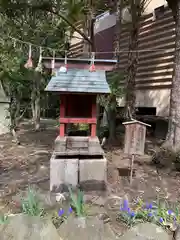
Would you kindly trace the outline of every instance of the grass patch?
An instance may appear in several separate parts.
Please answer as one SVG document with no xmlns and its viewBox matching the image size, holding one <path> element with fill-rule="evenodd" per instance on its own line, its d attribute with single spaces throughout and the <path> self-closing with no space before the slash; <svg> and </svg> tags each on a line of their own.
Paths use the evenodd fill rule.
<svg viewBox="0 0 180 240">
<path fill-rule="evenodd" d="M 21 206 L 22 212 L 23 213 L 30 216 L 43 216 L 44 214 L 44 210 L 41 205 L 37 197 L 36 193 L 33 189 L 29 187 L 28 190 L 27 196 L 26 198 L 22 198 L 21 202 Z"/>
</svg>

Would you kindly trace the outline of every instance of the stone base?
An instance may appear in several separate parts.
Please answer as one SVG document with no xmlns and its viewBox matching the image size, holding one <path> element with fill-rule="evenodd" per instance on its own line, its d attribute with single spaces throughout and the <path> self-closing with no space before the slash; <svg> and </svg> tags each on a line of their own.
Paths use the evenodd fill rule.
<svg viewBox="0 0 180 240">
<path fill-rule="evenodd" d="M 70 185 L 74 188 L 80 185 L 83 190 L 87 191 L 100 190 L 104 190 L 106 186 L 107 166 L 107 161 L 104 157 L 104 152 L 101 147 L 99 141 L 97 137 L 92 138 L 90 137 L 61 137 L 59 135 L 55 141 L 55 149 L 50 161 L 50 191 L 57 192 L 64 192 L 68 190 L 68 186 Z"/>
<path fill-rule="evenodd" d="M 84 160 L 76 158 L 76 159 L 69 158 L 65 159 L 60 158 L 56 155 L 52 155 L 51 159 L 50 160 L 50 191 L 55 192 L 64 192 L 68 191 L 68 185 L 75 189 L 79 184 L 83 191 L 92 191 L 96 190 L 98 191 L 105 190 L 106 188 L 107 172 L 106 174 L 107 168 L 107 161 L 105 158 L 101 159 L 86 159 Z"/>
<path fill-rule="evenodd" d="M 77 186 L 78 182 L 78 159 L 59 159 L 58 156 L 54 155 L 53 154 L 50 160 L 50 191 L 57 192 L 64 192 L 68 190 L 68 188 L 69 184 L 73 188 Z"/>
<path fill-rule="evenodd" d="M 104 158 L 100 159 L 88 159 L 82 160 L 82 158 L 79 162 L 79 183 L 82 189 L 86 191 L 100 190 L 104 190 L 106 189 L 107 173 L 107 160 Z"/>
</svg>

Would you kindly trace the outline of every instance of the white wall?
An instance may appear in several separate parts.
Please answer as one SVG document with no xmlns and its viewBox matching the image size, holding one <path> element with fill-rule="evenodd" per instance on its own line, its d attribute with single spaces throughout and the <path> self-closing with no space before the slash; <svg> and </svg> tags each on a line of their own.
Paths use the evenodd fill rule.
<svg viewBox="0 0 180 240">
<path fill-rule="evenodd" d="M 159 89 L 155 90 L 136 90 L 136 107 L 152 107 L 156 108 L 156 115 L 158 116 L 165 117 L 169 116 L 169 111 L 170 93 L 170 89 Z M 124 99 L 122 98 L 120 99 L 118 99 L 119 106 L 122 107 L 124 106 Z"/>
<path fill-rule="evenodd" d="M 5 93 L 2 86 L 1 81 L 0 82 L 0 134 L 4 134 L 10 131 L 9 130 L 10 119 L 7 119 L 7 118 L 9 115 L 9 100 L 5 94 Z"/>
<path fill-rule="evenodd" d="M 0 134 L 4 134 L 9 132 L 9 129 L 10 119 L 7 119 L 7 117 L 9 114 L 8 107 L 9 109 L 9 103 L 1 103 L 0 101 Z"/>
<path fill-rule="evenodd" d="M 116 14 L 111 14 L 111 15 L 107 13 L 105 14 L 101 17 L 96 19 L 95 25 L 94 28 L 94 33 L 96 34 L 102 31 L 112 27 L 116 25 L 116 21 L 117 19 Z"/>
<path fill-rule="evenodd" d="M 151 0 L 147 6 L 145 10 L 145 13 L 143 14 L 148 14 L 153 12 L 155 8 L 157 8 L 163 5 L 167 6 L 167 1 L 165 0 Z"/>
</svg>

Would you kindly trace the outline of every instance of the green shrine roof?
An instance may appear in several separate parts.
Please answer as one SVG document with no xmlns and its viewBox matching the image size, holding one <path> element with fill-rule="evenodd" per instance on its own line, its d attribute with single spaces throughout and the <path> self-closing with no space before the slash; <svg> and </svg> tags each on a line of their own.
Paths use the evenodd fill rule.
<svg viewBox="0 0 180 240">
<path fill-rule="evenodd" d="M 101 94 L 110 93 L 110 89 L 106 79 L 106 74 L 105 70 L 97 70 L 94 72 L 90 72 L 89 70 L 83 69 L 68 69 L 68 71 L 64 73 L 64 72 L 57 71 L 55 76 L 52 77 L 44 91 L 60 92 L 64 92 L 83 93 L 92 93 Z"/>
</svg>

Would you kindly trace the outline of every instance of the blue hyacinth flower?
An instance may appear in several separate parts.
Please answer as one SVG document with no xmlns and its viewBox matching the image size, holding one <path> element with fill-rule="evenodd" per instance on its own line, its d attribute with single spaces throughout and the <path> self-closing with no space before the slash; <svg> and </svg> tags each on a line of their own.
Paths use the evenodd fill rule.
<svg viewBox="0 0 180 240">
<path fill-rule="evenodd" d="M 150 203 L 146 203 L 145 209 L 146 207 L 147 210 L 151 210 L 153 207 L 152 203 L 148 204 Z"/>
<path fill-rule="evenodd" d="M 164 221 L 162 217 L 160 219 L 159 217 L 159 222 L 162 223 L 164 222 L 162 221 Z"/>
<path fill-rule="evenodd" d="M 129 205 L 128 200 L 124 200 L 123 203 L 123 207 L 124 209 L 128 209 L 129 207 Z"/>
<path fill-rule="evenodd" d="M 168 215 L 172 215 L 173 213 L 173 211 L 171 210 L 169 210 L 167 211 Z"/>
<path fill-rule="evenodd" d="M 148 213 L 148 217 L 152 217 L 154 215 L 151 213 L 152 212 Z"/>
<path fill-rule="evenodd" d="M 149 209 L 152 209 L 153 207 L 152 203 L 149 204 Z"/>
<path fill-rule="evenodd" d="M 133 212 L 130 213 L 131 217 L 135 217 L 135 213 Z"/>
<path fill-rule="evenodd" d="M 60 217 L 64 214 L 64 210 L 62 209 L 61 208 L 58 212 L 58 216 Z"/>
<path fill-rule="evenodd" d="M 128 200 L 124 200 L 123 203 L 123 207 L 120 207 L 121 212 L 122 211 L 126 211 L 129 212 L 130 209 L 129 208 Z"/>
<path fill-rule="evenodd" d="M 70 214 L 74 211 L 73 210 L 70 206 L 68 211 Z"/>
</svg>

